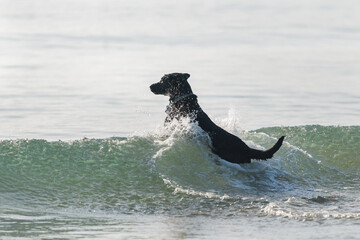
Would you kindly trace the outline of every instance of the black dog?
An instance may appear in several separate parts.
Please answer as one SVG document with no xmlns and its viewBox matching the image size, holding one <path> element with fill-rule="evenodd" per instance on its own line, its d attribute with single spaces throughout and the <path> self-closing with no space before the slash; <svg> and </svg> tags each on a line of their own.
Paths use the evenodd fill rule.
<svg viewBox="0 0 360 240">
<path fill-rule="evenodd" d="M 155 94 L 162 94 L 170 97 L 170 103 L 166 111 L 167 115 L 165 122 L 169 122 L 174 119 L 179 119 L 183 117 L 189 116 L 195 121 L 197 121 L 200 127 L 207 132 L 212 142 L 212 151 L 223 159 L 233 163 L 250 163 L 252 159 L 256 159 L 265 160 L 273 157 L 273 154 L 278 151 L 282 144 L 284 139 L 283 135 L 271 149 L 264 151 L 253 149 L 249 147 L 239 138 L 226 131 L 215 124 L 200 107 L 197 100 L 197 96 L 193 94 L 192 90 L 187 80 L 191 76 L 186 73 L 173 73 L 164 75 L 159 83 L 156 83 L 150 86 L 151 91 Z"/>
</svg>

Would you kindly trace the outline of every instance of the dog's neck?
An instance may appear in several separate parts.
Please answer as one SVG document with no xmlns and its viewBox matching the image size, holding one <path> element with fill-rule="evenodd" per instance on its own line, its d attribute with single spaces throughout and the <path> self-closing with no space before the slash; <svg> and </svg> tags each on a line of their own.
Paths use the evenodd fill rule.
<svg viewBox="0 0 360 240">
<path fill-rule="evenodd" d="M 192 96 L 197 97 L 195 94 L 191 93 L 187 94 L 186 94 L 176 98 L 170 98 L 170 104 L 173 104 L 171 105 L 175 104 L 180 101 L 184 99 Z"/>
<path fill-rule="evenodd" d="M 184 116 L 185 116 L 193 112 L 194 108 L 195 109 L 197 110 L 201 108 L 198 105 L 197 101 L 197 97 L 196 95 L 192 93 L 188 93 L 175 98 L 170 98 L 170 102 L 165 111 L 171 119 L 175 117 Z"/>
</svg>

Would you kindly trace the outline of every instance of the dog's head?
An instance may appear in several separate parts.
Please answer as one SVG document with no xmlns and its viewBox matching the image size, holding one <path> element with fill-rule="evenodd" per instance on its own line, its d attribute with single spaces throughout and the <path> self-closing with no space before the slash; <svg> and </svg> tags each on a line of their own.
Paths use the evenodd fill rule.
<svg viewBox="0 0 360 240">
<path fill-rule="evenodd" d="M 187 79 L 191 76 L 187 73 L 170 73 L 172 74 L 167 74 L 165 75 L 161 78 L 160 82 L 153 84 L 150 87 L 151 91 L 155 94 L 159 94 L 168 96 L 171 98 L 178 97 L 182 95 L 192 93 L 191 87 L 187 81 Z"/>
</svg>

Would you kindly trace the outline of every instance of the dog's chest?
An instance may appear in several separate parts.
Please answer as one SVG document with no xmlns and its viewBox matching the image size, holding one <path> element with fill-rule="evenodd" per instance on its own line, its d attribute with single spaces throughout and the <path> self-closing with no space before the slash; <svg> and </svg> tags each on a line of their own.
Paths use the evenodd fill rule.
<svg viewBox="0 0 360 240">
<path fill-rule="evenodd" d="M 196 121 L 197 119 L 197 115 L 201 109 L 198 105 L 194 106 L 195 105 L 188 102 L 184 102 L 186 103 L 178 104 L 169 104 L 166 108 L 165 113 L 167 114 L 166 121 L 167 122 L 169 122 L 173 120 L 173 119 L 180 120 L 185 117 L 185 118 L 189 117 L 191 120 Z"/>
<path fill-rule="evenodd" d="M 171 104 L 167 105 L 166 108 L 165 112 L 167 115 L 167 120 L 171 120 L 175 118 L 179 119 L 179 118 L 184 115 L 182 115 L 180 110 L 175 106 Z"/>
</svg>

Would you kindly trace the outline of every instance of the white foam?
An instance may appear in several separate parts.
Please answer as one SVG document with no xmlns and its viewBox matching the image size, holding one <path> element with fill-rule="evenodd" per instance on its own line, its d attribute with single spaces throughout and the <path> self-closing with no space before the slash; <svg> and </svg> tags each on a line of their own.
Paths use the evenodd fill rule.
<svg viewBox="0 0 360 240">
<path fill-rule="evenodd" d="M 279 204 L 272 202 L 263 207 L 262 207 L 261 211 L 268 216 L 277 216 L 281 217 L 297 219 L 305 221 L 307 220 L 326 219 L 360 219 L 360 213 L 344 213 L 338 212 L 342 209 L 337 208 L 327 209 L 327 210 L 319 208 L 313 209 L 313 211 L 302 211 L 305 204 L 309 204 L 305 200 L 301 200 L 294 198 L 289 198 L 283 203 L 290 204 L 282 208 Z M 295 205 L 295 207 L 288 206 L 290 205 Z"/>
<path fill-rule="evenodd" d="M 217 194 L 215 190 L 201 191 L 196 190 L 189 188 L 184 188 L 177 184 L 175 181 L 167 179 L 168 178 L 163 178 L 164 183 L 170 187 L 174 189 L 173 194 L 183 193 L 184 194 L 195 196 L 199 196 L 207 198 L 214 198 L 223 200 L 226 199 L 231 199 L 231 197 L 229 195 L 225 194 Z"/>
</svg>

